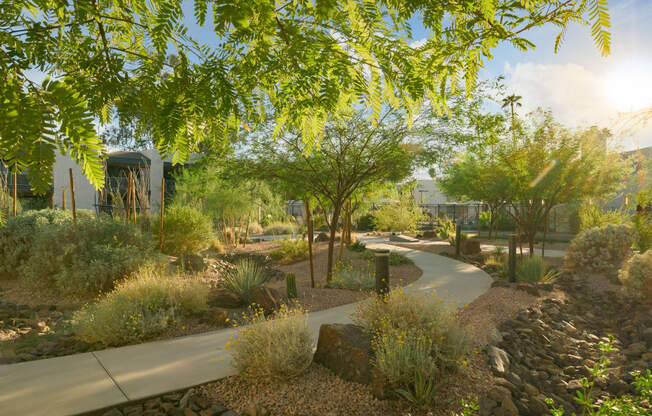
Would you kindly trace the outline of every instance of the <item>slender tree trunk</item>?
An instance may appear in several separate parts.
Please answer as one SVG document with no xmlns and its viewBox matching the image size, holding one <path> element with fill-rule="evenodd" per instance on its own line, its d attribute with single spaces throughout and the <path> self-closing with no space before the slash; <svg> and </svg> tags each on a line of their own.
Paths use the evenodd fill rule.
<svg viewBox="0 0 652 416">
<path fill-rule="evenodd" d="M 245 232 L 243 246 L 243 248 L 246 247 L 247 240 L 248 238 L 248 234 L 250 222 L 250 218 L 248 215 L 247 218 Z"/>
<path fill-rule="evenodd" d="M 242 223 L 243 221 L 242 216 L 241 216 L 238 222 L 238 231 L 237 238 L 235 242 L 235 246 L 237 247 L 240 243 L 240 239 L 242 232 Z"/>
<path fill-rule="evenodd" d="M 328 252 L 327 275 L 327 281 L 330 282 L 332 278 L 333 268 L 334 246 L 337 228 L 337 224 L 339 219 L 341 208 L 341 203 L 338 202 L 334 207 L 333 214 L 331 219 L 330 228 L 330 234 Z"/>
<path fill-rule="evenodd" d="M 495 220 L 494 216 L 495 218 L 494 212 L 490 212 L 490 219 L 488 235 L 488 239 L 491 240 L 492 238 L 492 233 L 494 225 Z"/>
<path fill-rule="evenodd" d="M 311 287 L 314 288 L 315 286 L 314 276 L 313 253 L 313 243 L 314 239 L 313 235 L 311 213 L 309 200 L 305 200 L 306 220 L 308 239 L 309 255 L 310 271 L 311 283 Z"/>
</svg>

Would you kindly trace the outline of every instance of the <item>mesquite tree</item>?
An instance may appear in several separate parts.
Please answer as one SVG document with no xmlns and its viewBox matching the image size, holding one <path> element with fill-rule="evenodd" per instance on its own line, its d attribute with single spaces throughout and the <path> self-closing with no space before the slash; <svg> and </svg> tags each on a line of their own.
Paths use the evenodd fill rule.
<svg viewBox="0 0 652 416">
<path fill-rule="evenodd" d="M 269 179 L 275 179 L 284 183 L 289 191 L 296 195 L 308 195 L 313 196 L 324 212 L 331 212 L 325 217 L 330 231 L 327 280 L 332 277 L 334 245 L 338 223 L 347 202 L 355 192 L 372 184 L 390 180 L 398 181 L 410 174 L 414 155 L 412 146 L 407 145 L 408 128 L 402 118 L 396 118 L 394 113 L 388 112 L 383 116 L 380 124 L 373 126 L 365 113 L 355 113 L 327 125 L 317 151 L 307 152 L 308 146 L 302 141 L 299 133 L 290 132 L 276 139 L 270 134 L 258 134 L 253 137 L 247 153 L 241 161 L 246 165 L 249 174 Z"/>
</svg>

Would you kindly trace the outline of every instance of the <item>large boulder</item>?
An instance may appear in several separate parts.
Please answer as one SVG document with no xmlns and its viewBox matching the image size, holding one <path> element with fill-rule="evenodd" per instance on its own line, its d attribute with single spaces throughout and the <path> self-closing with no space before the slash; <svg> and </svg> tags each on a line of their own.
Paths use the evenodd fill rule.
<svg viewBox="0 0 652 416">
<path fill-rule="evenodd" d="M 325 232 L 321 232 L 315 237 L 314 241 L 317 242 L 327 242 L 329 241 L 329 237 Z"/>
<path fill-rule="evenodd" d="M 473 239 L 469 239 L 462 241 L 462 243 L 461 250 L 463 254 L 468 255 L 474 255 L 479 254 L 481 253 L 481 249 L 479 240 Z"/>
<path fill-rule="evenodd" d="M 208 300 L 208 305 L 213 307 L 228 308 L 238 308 L 243 304 L 243 300 L 236 294 L 226 289 L 215 289 L 210 292 Z"/>
<path fill-rule="evenodd" d="M 320 328 L 317 348 L 313 360 L 317 363 L 329 369 L 343 379 L 364 384 L 370 384 L 372 365 L 371 361 L 372 355 L 371 343 L 372 337 L 359 326 L 351 324 L 323 324 Z"/>
<path fill-rule="evenodd" d="M 487 348 L 487 352 L 489 359 L 490 364 L 495 373 L 499 375 L 504 375 L 509 371 L 510 365 L 510 361 L 507 353 L 503 350 L 490 344 Z"/>
<path fill-rule="evenodd" d="M 369 385 L 374 395 L 381 400 L 390 397 L 391 389 L 385 376 L 373 366 L 372 337 L 364 331 L 362 327 L 351 324 L 323 324 L 320 329 L 317 347 L 313 361 L 329 369 L 343 379 Z"/>
<path fill-rule="evenodd" d="M 283 302 L 281 294 L 275 289 L 263 286 L 258 286 L 251 289 L 246 295 L 248 303 L 258 308 L 262 308 L 265 314 L 273 313 L 274 311 L 278 310 Z"/>
</svg>

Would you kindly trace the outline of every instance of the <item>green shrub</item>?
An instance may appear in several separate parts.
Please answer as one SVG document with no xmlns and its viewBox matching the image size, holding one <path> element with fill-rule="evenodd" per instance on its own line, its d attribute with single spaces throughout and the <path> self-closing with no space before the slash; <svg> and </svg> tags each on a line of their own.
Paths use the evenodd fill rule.
<svg viewBox="0 0 652 416">
<path fill-rule="evenodd" d="M 389 258 L 389 266 L 398 266 L 408 264 L 414 264 L 414 262 L 401 253 L 393 251 L 390 251 Z M 362 258 L 370 262 L 375 261 L 375 255 L 373 250 L 366 250 L 362 252 Z"/>
<path fill-rule="evenodd" d="M 295 223 L 285 222 L 280 222 L 276 221 L 278 222 L 273 222 L 267 225 L 264 229 L 264 234 L 269 235 L 279 235 L 296 234 L 301 232 L 301 227 Z"/>
<path fill-rule="evenodd" d="M 251 222 L 248 227 L 248 235 L 258 235 L 263 234 L 264 230 L 262 226 L 257 222 Z"/>
<path fill-rule="evenodd" d="M 164 276 L 146 268 L 140 274 L 117 285 L 113 291 L 98 299 L 96 303 L 87 305 L 75 313 L 74 327 L 77 337 L 86 342 L 115 346 L 143 340 L 159 334 L 170 326 L 178 325 L 184 317 L 202 312 L 206 309 L 209 287 L 199 281 L 173 276 Z"/>
<path fill-rule="evenodd" d="M 652 214 L 638 213 L 632 216 L 632 224 L 635 230 L 635 247 L 642 253 L 648 250 L 652 247 Z"/>
<path fill-rule="evenodd" d="M 353 290 L 372 290 L 375 286 L 375 270 L 369 261 L 365 266 L 359 267 L 355 267 L 350 263 L 352 262 L 342 261 L 336 264 L 333 271 L 332 280 L 325 285 L 330 288 L 341 288 Z"/>
<path fill-rule="evenodd" d="M 292 309 L 282 306 L 280 310 L 273 315 L 266 317 L 261 310 L 246 318 L 250 324 L 241 329 L 233 344 L 227 342 L 226 349 L 233 347 L 234 366 L 242 377 L 253 382 L 284 381 L 296 377 L 308 368 L 312 361 L 313 342 L 308 325 L 306 312 L 300 309 Z"/>
<path fill-rule="evenodd" d="M 366 249 L 366 245 L 360 241 L 358 240 L 356 240 L 356 241 L 348 246 L 348 249 L 355 252 L 364 252 Z"/>
<path fill-rule="evenodd" d="M 417 405 L 430 404 L 439 385 L 445 383 L 447 377 L 467 363 L 463 360 L 468 351 L 468 341 L 454 318 L 454 311 L 444 305 L 442 301 L 433 295 L 408 295 L 401 290 L 393 290 L 389 296 L 383 299 L 370 299 L 360 303 L 353 315 L 353 320 L 374 335 L 374 365 L 386 376 L 398 395 Z"/>
<path fill-rule="evenodd" d="M 374 230 L 375 226 L 374 221 L 374 216 L 370 212 L 359 217 L 356 224 L 356 229 L 359 231 L 369 231 Z"/>
<path fill-rule="evenodd" d="M 18 275 L 34 287 L 50 287 L 65 295 L 93 295 L 102 290 L 106 291 L 112 289 L 115 281 L 123 279 L 153 259 L 152 241 L 151 236 L 144 234 L 135 226 L 104 217 L 97 219 L 78 216 L 77 221 L 67 221 L 39 226 L 26 250 L 29 254 L 18 268 Z"/>
<path fill-rule="evenodd" d="M 252 259 L 244 258 L 237 262 L 234 268 L 229 270 L 225 275 L 224 286 L 227 289 L 243 297 L 254 287 L 262 285 L 266 280 L 264 269 L 259 263 Z"/>
<path fill-rule="evenodd" d="M 528 256 L 521 260 L 517 265 L 516 277 L 518 281 L 531 282 L 552 282 L 558 278 L 559 273 L 549 269 L 545 263 L 542 257 L 535 255 L 533 256 Z"/>
<path fill-rule="evenodd" d="M 649 301 L 652 300 L 652 250 L 649 250 L 644 253 L 632 256 L 619 273 L 619 279 L 623 285 L 625 293 L 630 297 Z"/>
<path fill-rule="evenodd" d="M 584 231 L 593 228 L 603 227 L 607 225 L 621 225 L 629 222 L 629 216 L 626 211 L 615 209 L 606 209 L 596 204 L 584 203 L 578 209 L 580 231 Z"/>
<path fill-rule="evenodd" d="M 578 271 L 594 272 L 599 273 L 612 273 L 618 270 L 631 253 L 631 247 L 633 243 L 633 232 L 632 228 L 626 225 L 608 225 L 604 227 L 590 229 L 582 232 L 571 241 L 566 258 L 568 266 Z"/>
<path fill-rule="evenodd" d="M 177 256 L 197 253 L 207 248 L 210 244 L 213 238 L 212 221 L 199 210 L 191 206 L 173 205 L 166 209 L 163 221 L 163 244 L 162 251 L 166 254 Z M 158 237 L 159 229 L 158 225 L 153 224 L 152 228 Z"/>
<path fill-rule="evenodd" d="M 3 188 L 1 181 L 3 180 L 0 177 L 0 218 L 4 218 L 6 222 L 9 217 L 13 216 L 13 196 L 9 193 L 9 189 Z M 16 200 L 17 208 L 17 212 L 19 215 L 22 211 L 22 206 L 20 200 Z"/>
<path fill-rule="evenodd" d="M 280 247 L 269 252 L 270 257 L 282 264 L 288 264 L 307 259 L 309 254 L 309 246 L 307 240 L 299 239 L 292 240 L 289 239 L 280 241 Z"/>
<path fill-rule="evenodd" d="M 439 237 L 448 241 L 451 246 L 455 246 L 456 242 L 456 224 L 446 216 L 440 217 L 440 224 L 437 230 Z M 466 234 L 462 232 L 461 237 L 462 242 L 468 238 Z"/>
</svg>

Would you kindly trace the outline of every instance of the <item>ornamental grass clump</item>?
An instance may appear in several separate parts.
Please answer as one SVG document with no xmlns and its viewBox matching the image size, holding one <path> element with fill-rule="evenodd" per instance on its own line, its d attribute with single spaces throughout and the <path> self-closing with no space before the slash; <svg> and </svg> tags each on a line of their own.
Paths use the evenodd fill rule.
<svg viewBox="0 0 652 416">
<path fill-rule="evenodd" d="M 237 262 L 234 268 L 227 271 L 224 280 L 224 287 L 234 293 L 242 297 L 244 297 L 253 288 L 262 285 L 266 280 L 266 275 L 263 266 L 253 259 L 247 258 L 243 258 Z"/>
<path fill-rule="evenodd" d="M 280 248 L 270 251 L 269 255 L 273 259 L 277 261 L 281 264 L 288 264 L 297 262 L 308 258 L 309 252 L 308 240 L 298 239 L 292 240 L 288 239 L 280 241 Z"/>
<path fill-rule="evenodd" d="M 355 290 L 372 290 L 375 286 L 375 271 L 370 261 L 367 262 L 366 265 L 359 267 L 354 265 L 349 261 L 340 261 L 335 265 L 332 278 L 330 282 L 327 282 L 326 286 L 330 288 L 341 288 Z"/>
<path fill-rule="evenodd" d="M 608 225 L 603 227 L 593 228 L 582 232 L 576 237 L 571 242 L 566 259 L 566 266 L 579 272 L 588 272 L 612 274 L 620 268 L 623 263 L 631 254 L 631 250 L 634 240 L 634 233 L 631 227 L 627 225 Z"/>
<path fill-rule="evenodd" d="M 402 289 L 392 291 L 386 299 L 373 299 L 361 303 L 354 313 L 353 320 L 373 334 L 374 364 L 386 377 L 396 394 L 416 405 L 431 405 L 436 390 L 445 382 L 447 377 L 466 365 L 464 358 L 468 351 L 468 342 L 464 333 L 455 320 L 452 309 L 434 295 L 408 295 Z"/>
<path fill-rule="evenodd" d="M 624 267 L 619 273 L 619 279 L 623 286 L 624 291 L 626 295 L 634 299 L 652 302 L 652 250 L 649 250 L 644 253 L 635 255 L 631 257 Z"/>
<path fill-rule="evenodd" d="M 544 282 L 549 283 L 553 282 L 558 278 L 559 274 L 558 272 L 549 269 L 542 257 L 535 255 L 521 259 L 517 266 L 516 276 L 517 280 L 525 282 Z"/>
<path fill-rule="evenodd" d="M 74 319 L 74 329 L 78 338 L 88 343 L 112 346 L 122 345 L 147 339 L 159 334 L 171 326 L 178 325 L 184 318 L 206 310 L 209 290 L 208 286 L 196 280 L 175 276 L 162 275 L 150 269 L 145 269 L 137 275 L 118 284 L 112 292 L 97 297 L 95 303 L 86 305 L 76 312 Z"/>
<path fill-rule="evenodd" d="M 308 327 L 307 312 L 299 308 L 289 308 L 284 305 L 274 314 L 266 317 L 262 310 L 252 310 L 251 314 L 243 316 L 248 325 L 241 328 L 233 343 L 229 342 L 226 346 L 227 350 L 233 348 L 234 367 L 243 378 L 249 381 L 254 382 L 286 381 L 299 375 L 308 368 L 312 360 L 313 340 Z"/>
</svg>

